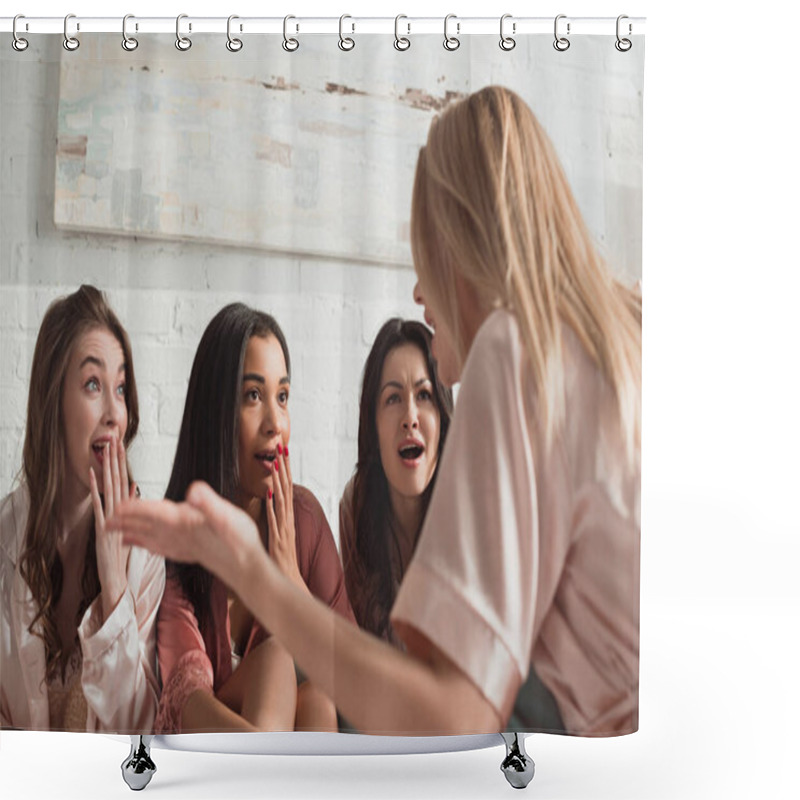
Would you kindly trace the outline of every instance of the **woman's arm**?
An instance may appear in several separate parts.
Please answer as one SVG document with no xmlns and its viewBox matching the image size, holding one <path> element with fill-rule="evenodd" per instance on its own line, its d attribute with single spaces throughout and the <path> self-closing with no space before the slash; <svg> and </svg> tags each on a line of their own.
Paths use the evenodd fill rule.
<svg viewBox="0 0 800 800">
<path fill-rule="evenodd" d="M 218 497 L 206 484 L 196 484 L 189 490 L 187 503 L 143 502 L 123 504 L 112 525 L 125 533 L 126 542 L 143 545 L 177 560 L 196 561 L 219 575 L 229 585 L 236 586 L 238 594 L 263 625 L 281 641 L 313 683 L 332 698 L 339 709 L 360 731 L 377 734 L 450 734 L 483 733 L 501 730 L 502 719 L 473 683 L 432 643 L 414 634 L 407 635 L 407 654 L 364 632 L 291 583 L 270 560 L 261 545 L 255 524 L 246 513 Z"/>
<path fill-rule="evenodd" d="M 148 732 L 152 730 L 158 704 L 158 681 L 156 675 L 156 618 L 165 583 L 164 559 L 143 551 L 131 555 L 128 580 L 125 591 L 107 618 L 104 614 L 101 597 L 97 598 L 87 610 L 78 629 L 83 654 L 82 685 L 87 702 L 96 720 L 97 729 L 124 732 Z M 139 573 L 135 579 L 132 574 L 134 570 Z"/>
</svg>

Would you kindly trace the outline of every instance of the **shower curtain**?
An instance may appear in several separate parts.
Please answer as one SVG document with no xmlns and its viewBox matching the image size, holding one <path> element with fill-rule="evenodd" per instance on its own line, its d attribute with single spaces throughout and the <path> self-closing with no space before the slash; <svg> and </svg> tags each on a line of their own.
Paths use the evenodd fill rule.
<svg viewBox="0 0 800 800">
<path fill-rule="evenodd" d="M 137 49 L 121 48 L 119 34 L 84 34 L 71 52 L 58 36 L 32 36 L 25 52 L 0 47 L 2 174 L 0 257 L 0 497 L 6 498 L 2 512 L 2 725 L 9 728 L 95 730 L 125 733 L 170 732 L 181 713 L 163 709 L 167 687 L 183 703 L 187 686 L 220 693 L 219 669 L 229 675 L 267 638 L 254 622 L 239 654 L 227 603 L 236 605 L 235 588 L 206 583 L 215 630 L 198 622 L 199 613 L 164 564 L 135 550 L 128 567 L 128 585 L 115 609 L 104 612 L 98 585 L 80 609 L 73 661 L 44 686 L 45 646 L 35 603 L 21 572 L 21 552 L 29 509 L 25 504 L 24 442 L 42 408 L 29 401 L 36 343 L 51 304 L 87 284 L 101 291 L 130 339 L 128 376 L 135 366 L 138 431 L 129 444 L 129 467 L 143 498 L 159 499 L 167 493 L 188 408 L 191 373 L 206 330 L 220 310 L 236 302 L 273 316 L 282 330 L 285 370 L 291 373 L 291 478 L 310 515 L 321 557 L 299 554 L 305 582 L 326 604 L 365 627 L 360 593 L 384 597 L 385 587 L 367 591 L 345 572 L 345 527 L 353 522 L 346 502 L 359 456 L 362 380 L 375 339 L 390 318 L 422 322 L 411 250 L 411 198 L 418 153 L 436 116 L 485 86 L 503 86 L 518 94 L 533 111 L 552 142 L 593 239 L 612 272 L 631 286 L 641 280 L 643 36 L 627 52 L 614 47 L 614 36 L 581 36 L 562 51 L 548 35 L 518 36 L 512 49 L 499 48 L 497 36 L 462 36 L 456 49 L 443 48 L 441 35 L 410 36 L 410 48 L 394 47 L 391 35 L 352 35 L 354 47 L 338 47 L 336 35 L 302 37 L 294 53 L 275 36 L 244 36 L 244 46 L 226 48 L 225 36 L 198 35 L 181 51 L 170 34 L 140 35 Z M 600 581 L 613 583 L 624 620 L 606 619 L 609 609 L 592 607 L 590 582 L 577 586 L 570 601 L 550 598 L 565 630 L 591 625 L 617 630 L 609 651 L 534 650 L 503 729 L 601 735 L 633 732 L 638 727 L 638 523 L 625 562 L 592 564 Z M 587 685 L 614 687 L 594 716 L 614 721 L 606 728 L 587 725 L 580 699 Z M 196 622 L 187 628 L 163 629 L 164 604 L 178 586 L 171 613 Z M 492 555 L 477 552 L 465 572 L 480 573 Z M 164 670 L 164 652 L 181 675 L 172 687 Z M 394 598 L 401 576 L 391 560 L 388 596 Z M 616 509 L 638 521 L 638 483 L 635 508 Z M 340 712 L 334 728 L 356 730 Z M 402 648 L 391 629 L 383 637 Z"/>
</svg>

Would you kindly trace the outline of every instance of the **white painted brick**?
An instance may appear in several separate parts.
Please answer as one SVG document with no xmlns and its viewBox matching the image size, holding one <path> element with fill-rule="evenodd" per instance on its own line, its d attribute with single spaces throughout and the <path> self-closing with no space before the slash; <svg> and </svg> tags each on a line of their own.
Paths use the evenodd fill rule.
<svg viewBox="0 0 800 800">
<path fill-rule="evenodd" d="M 130 450 L 131 466 L 136 480 L 149 485 L 160 487 L 154 496 L 162 495 L 168 482 L 171 471 L 177 443 L 177 437 L 138 435 Z"/>
<path fill-rule="evenodd" d="M 140 418 L 139 431 L 139 435 L 157 435 L 159 431 L 158 406 L 159 398 L 159 388 L 154 384 L 143 382 L 139 373 L 137 371 L 137 389 L 139 404 L 139 414 Z"/>
<path fill-rule="evenodd" d="M 115 309 L 131 335 L 140 394 L 141 432 L 130 453 L 137 477 L 147 497 L 161 497 L 170 472 L 193 356 L 206 324 L 225 303 L 238 299 L 274 315 L 285 331 L 294 365 L 292 411 L 295 476 L 317 494 L 335 532 L 339 496 L 355 465 L 360 385 L 364 362 L 378 330 L 388 317 L 423 318 L 411 295 L 416 278 L 412 269 L 292 255 L 202 243 L 66 232 L 53 226 L 54 187 L 51 173 L 56 139 L 54 105 L 62 51 L 57 37 L 34 37 L 24 62 L 6 57 L 0 75 L 4 114 L 0 118 L 2 185 L 0 192 L 0 376 L 0 417 L 14 423 L 0 434 L 0 494 L 8 491 L 19 464 L 31 357 L 41 318 L 49 302 L 88 281 L 107 291 Z M 640 157 L 640 95 L 629 86 L 630 58 L 608 47 L 598 64 L 574 46 L 567 60 L 545 41 L 528 52 L 526 68 L 541 121 L 549 131 L 594 231 L 614 230 L 627 215 L 641 216 L 641 167 L 630 164 Z M 613 263 L 637 278 L 641 273 L 640 235 L 604 235 Z M 407 219 L 408 191 L 387 189 L 378 204 L 365 197 L 364 230 L 383 212 Z M 508 84 L 516 66 L 504 55 L 492 66 L 491 81 Z M 415 147 L 404 152 L 409 162 L 417 156 Z M 581 124 L 575 126 L 575 103 L 579 104 Z M 558 86 L 553 78 L 556 72 L 564 78 Z"/>
<path fill-rule="evenodd" d="M 165 387 L 158 403 L 158 430 L 159 434 L 177 437 L 179 435 L 185 404 L 185 389 L 181 387 Z"/>
<path fill-rule="evenodd" d="M 139 342 L 133 344 L 134 360 L 138 380 L 154 384 L 160 387 L 165 386 L 178 386 L 184 389 L 188 383 L 194 351 L 194 347 L 187 347 L 176 345 L 169 346 Z"/>
<path fill-rule="evenodd" d="M 139 334 L 145 334 L 152 337 L 166 337 L 171 329 L 173 309 L 173 301 L 170 292 L 151 290 L 134 290 L 120 287 L 107 292 L 108 300 L 132 339 Z"/>
<path fill-rule="evenodd" d="M 0 328 L 3 332 L 3 341 L 5 342 L 7 336 L 7 332 L 21 330 L 24 326 L 22 322 L 23 315 L 22 308 L 24 305 L 23 301 L 26 291 L 17 287 L 2 286 L 0 289 Z"/>
</svg>

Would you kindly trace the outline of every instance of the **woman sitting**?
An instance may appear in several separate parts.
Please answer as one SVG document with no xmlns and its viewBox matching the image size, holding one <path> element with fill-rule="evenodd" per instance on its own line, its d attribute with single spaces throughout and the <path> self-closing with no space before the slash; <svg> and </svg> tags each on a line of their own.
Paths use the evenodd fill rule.
<svg viewBox="0 0 800 800">
<path fill-rule="evenodd" d="M 399 646 L 401 642 L 392 631 L 389 615 L 399 586 L 415 548 L 430 499 L 452 412 L 452 392 L 440 383 L 431 349 L 431 333 L 422 323 L 394 318 L 386 322 L 377 335 L 365 364 L 361 396 L 356 473 L 347 485 L 340 503 L 340 544 L 347 590 L 357 621 L 362 628 Z"/>
<path fill-rule="evenodd" d="M 262 545 L 297 587 L 315 596 L 349 620 L 353 618 L 333 537 L 321 506 L 310 491 L 293 483 L 289 459 L 291 366 L 287 344 L 278 323 L 271 316 L 238 303 L 223 307 L 206 327 L 194 359 L 175 459 L 166 497 L 180 502 L 192 481 L 203 480 L 246 513 L 258 530 Z M 169 563 L 167 587 L 158 620 L 158 650 L 163 686 L 156 732 L 276 730 L 336 730 L 337 718 L 333 702 L 295 670 L 292 658 L 239 600 L 236 583 L 225 584 L 201 566 Z"/>
<path fill-rule="evenodd" d="M 138 402 L 130 344 L 126 332 L 98 289 L 86 285 L 49 306 L 40 328 L 33 357 L 20 484 L 0 506 L 0 726 L 26 729 L 151 733 L 158 703 L 155 620 L 165 581 L 164 560 L 140 548 L 126 546 L 105 525 L 121 502 L 137 495 L 136 486 L 130 479 L 126 452 L 138 428 Z"/>
</svg>

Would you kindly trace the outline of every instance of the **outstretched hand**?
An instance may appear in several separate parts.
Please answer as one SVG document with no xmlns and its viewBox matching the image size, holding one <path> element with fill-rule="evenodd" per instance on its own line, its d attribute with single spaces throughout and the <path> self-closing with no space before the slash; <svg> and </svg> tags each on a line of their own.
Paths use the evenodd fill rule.
<svg viewBox="0 0 800 800">
<path fill-rule="evenodd" d="M 115 531 L 121 531 L 124 544 L 140 546 L 178 562 L 197 563 L 216 575 L 229 586 L 235 588 L 241 584 L 247 568 L 257 559 L 266 557 L 256 524 L 247 513 L 220 497 L 205 483 L 197 482 L 191 485 L 184 503 L 176 503 L 168 500 L 125 502 L 116 511 L 109 524 Z"/>
</svg>

